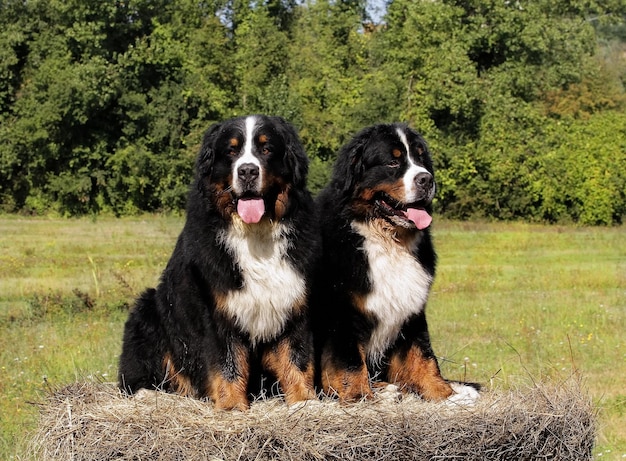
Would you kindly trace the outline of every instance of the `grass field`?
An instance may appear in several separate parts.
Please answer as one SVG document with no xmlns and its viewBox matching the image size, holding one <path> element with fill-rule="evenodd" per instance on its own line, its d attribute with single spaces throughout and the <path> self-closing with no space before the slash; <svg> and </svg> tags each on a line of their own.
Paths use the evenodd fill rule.
<svg viewBox="0 0 626 461">
<path fill-rule="evenodd" d="M 599 459 L 626 459 L 626 244 L 626 228 L 583 228 L 512 224 L 443 222 L 435 222 L 434 233 L 440 260 L 434 291 L 428 308 L 433 345 L 447 377 L 482 382 L 486 388 L 507 388 L 537 380 L 561 380 L 580 372 L 586 387 L 598 406 L 601 427 L 595 456 Z M 0 229 L 0 459 L 24 459 L 29 433 L 37 424 L 37 402 L 42 401 L 45 391 L 79 379 L 114 381 L 124 319 L 133 297 L 145 287 L 154 285 L 169 256 L 182 225 L 182 218 L 153 216 L 119 219 L 108 218 L 69 220 L 1 216 Z"/>
</svg>

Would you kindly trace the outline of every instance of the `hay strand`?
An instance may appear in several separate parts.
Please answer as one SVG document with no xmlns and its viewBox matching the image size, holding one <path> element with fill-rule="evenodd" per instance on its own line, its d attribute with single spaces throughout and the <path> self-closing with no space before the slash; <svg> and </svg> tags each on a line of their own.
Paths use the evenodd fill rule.
<svg viewBox="0 0 626 461">
<path fill-rule="evenodd" d="M 591 460 L 595 434 L 595 413 L 589 397 L 584 395 L 577 380 L 569 379 L 565 383 L 536 384 L 526 389 L 485 392 L 474 407 L 429 403 L 411 396 L 400 399 L 394 394 L 384 393 L 378 399 L 351 404 L 342 404 L 326 399 L 321 402 L 307 402 L 304 406 L 290 408 L 280 399 L 259 400 L 246 412 L 214 411 L 210 403 L 159 392 L 143 391 L 131 398 L 121 395 L 114 385 L 99 383 L 74 383 L 51 394 L 41 408 L 40 424 L 32 445 L 32 453 L 40 460 L 250 460 L 418 460 L 422 459 L 505 460 L 531 460 L 548 459 Z"/>
</svg>

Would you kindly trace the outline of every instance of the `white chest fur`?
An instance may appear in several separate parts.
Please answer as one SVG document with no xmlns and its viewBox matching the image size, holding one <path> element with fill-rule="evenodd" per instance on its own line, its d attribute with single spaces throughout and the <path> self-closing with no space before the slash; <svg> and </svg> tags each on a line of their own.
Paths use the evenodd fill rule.
<svg viewBox="0 0 626 461">
<path fill-rule="evenodd" d="M 365 299 L 364 308 L 377 319 L 378 323 L 373 332 L 367 347 L 368 360 L 375 363 L 380 362 L 386 350 L 398 335 L 403 324 L 409 317 L 422 311 L 427 300 L 432 280 L 431 275 L 427 273 L 411 253 L 412 245 L 402 245 L 374 225 L 359 223 L 352 223 L 353 229 L 365 238 L 363 248 L 368 258 L 369 268 L 368 274 L 372 289 Z"/>
<path fill-rule="evenodd" d="M 295 307 L 299 307 L 305 302 L 306 288 L 303 278 L 288 262 L 286 257 L 289 246 L 288 229 L 284 224 L 259 223 L 248 225 L 235 218 L 234 225 L 220 236 L 223 242 L 231 252 L 243 276 L 243 285 L 241 289 L 228 292 L 225 301 L 226 312 L 233 318 L 240 329 L 248 333 L 253 344 L 270 340 L 276 337 L 283 329 L 287 320 Z"/>
</svg>

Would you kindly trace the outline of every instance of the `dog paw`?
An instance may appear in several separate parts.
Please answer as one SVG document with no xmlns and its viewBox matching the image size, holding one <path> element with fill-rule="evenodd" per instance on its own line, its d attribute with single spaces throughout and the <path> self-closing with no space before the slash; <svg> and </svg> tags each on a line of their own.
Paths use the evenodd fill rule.
<svg viewBox="0 0 626 461">
<path fill-rule="evenodd" d="M 474 405 L 480 396 L 479 392 L 474 387 L 459 383 L 451 382 L 450 385 L 454 392 L 451 396 L 446 399 L 446 403 L 450 405 L 457 405 L 470 406 Z"/>
<path fill-rule="evenodd" d="M 375 387 L 374 391 L 376 399 L 384 401 L 396 401 L 400 399 L 401 395 L 400 389 L 397 385 L 393 384 L 388 384 L 379 387 Z"/>
<path fill-rule="evenodd" d="M 132 395 L 135 400 L 144 400 L 148 398 L 153 398 L 155 395 L 155 391 L 143 388 L 138 390 L 133 394 Z"/>
</svg>

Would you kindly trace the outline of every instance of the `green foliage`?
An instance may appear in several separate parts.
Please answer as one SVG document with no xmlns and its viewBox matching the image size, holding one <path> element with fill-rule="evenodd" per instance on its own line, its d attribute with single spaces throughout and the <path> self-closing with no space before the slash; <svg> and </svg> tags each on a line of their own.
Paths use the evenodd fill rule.
<svg viewBox="0 0 626 461">
<path fill-rule="evenodd" d="M 309 168 L 308 181 L 308 187 L 313 194 L 317 194 L 329 181 L 332 173 L 332 162 L 324 161 L 319 157 L 315 157 L 311 159 Z"/>
<path fill-rule="evenodd" d="M 244 113 L 266 112 L 267 108 L 266 97 L 271 95 L 265 94 L 264 90 L 269 87 L 279 86 L 283 70 L 288 60 L 287 47 L 289 41 L 286 31 L 280 29 L 280 25 L 275 18 L 271 16 L 269 7 L 263 5 L 245 15 L 240 15 L 238 25 L 235 31 L 234 73 L 238 83 L 237 96 L 239 98 L 238 105 Z"/>
<path fill-rule="evenodd" d="M 290 83 L 290 90 L 296 95 L 295 102 L 299 114 L 293 121 L 300 129 L 301 136 L 308 153 L 327 159 L 333 157 L 343 142 L 359 128 L 348 115 L 354 113 L 361 96 L 365 66 L 365 36 L 359 32 L 363 11 L 358 2 L 335 2 L 327 0 L 314 1 L 307 2 L 306 7 L 299 10 L 294 22 L 293 38 L 290 44 L 290 57 L 286 70 Z"/>
<path fill-rule="evenodd" d="M 281 115 L 296 125 L 312 161 L 310 184 L 314 192 L 323 187 L 338 149 L 350 136 L 368 124 L 404 120 L 423 133 L 431 145 L 438 170 L 438 210 L 448 216 L 598 224 L 620 223 L 625 215 L 622 113 L 626 107 L 626 7 L 619 0 L 507 2 L 489 0 L 389 1 L 383 24 L 370 23 L 365 0 L 274 0 L 251 2 L 242 0 L 97 2 L 90 0 L 10 1 L 0 3 L 0 210 L 38 213 L 53 211 L 65 215 L 112 213 L 119 215 L 155 210 L 181 210 L 184 204 L 194 159 L 204 131 L 214 122 L 235 115 L 260 112 Z M 582 134 L 590 148 L 585 156 L 578 155 Z"/>
<path fill-rule="evenodd" d="M 564 218 L 554 211 L 559 210 L 573 220 L 587 225 L 606 224 L 622 221 L 626 215 L 625 199 L 626 193 L 626 113 L 607 112 L 592 117 L 588 120 L 570 122 L 566 128 L 568 134 L 564 137 L 559 127 L 552 127 L 549 137 L 552 146 L 543 158 L 545 162 L 540 177 L 544 182 L 537 188 L 541 196 L 539 210 L 543 215 L 556 214 L 554 221 Z"/>
<path fill-rule="evenodd" d="M 592 57 L 596 49 L 594 30 L 585 17 L 603 10 L 595 4 L 586 6 L 569 2 L 512 2 L 468 1 L 418 2 L 395 0 L 390 4 L 387 17 L 388 25 L 380 40 L 384 54 L 381 67 L 395 70 L 405 89 L 398 102 L 403 106 L 402 117 L 421 129 L 429 140 L 435 154 L 440 192 L 437 204 L 441 213 L 458 218 L 481 217 L 500 219 L 522 219 L 534 221 L 575 221 L 585 224 L 609 224 L 623 220 L 623 200 L 608 183 L 624 188 L 621 172 L 626 168 L 622 155 L 603 155 L 621 149 L 621 141 L 603 136 L 601 122 L 586 132 L 587 140 L 597 147 L 584 158 L 571 151 L 575 143 L 561 148 L 560 164 L 547 169 L 550 147 L 560 139 L 578 139 L 577 126 L 563 119 L 594 117 L 624 108 L 624 89 L 619 80 L 619 68 L 607 73 L 608 63 Z M 563 187 L 557 191 L 549 186 L 555 176 Z M 598 163 L 607 175 L 600 174 L 592 165 Z M 577 182 L 560 180 L 564 177 L 577 176 Z M 574 171 L 586 171 L 591 177 L 575 175 Z M 594 190 L 581 191 L 580 181 Z M 546 206 L 545 196 L 551 196 L 550 205 Z"/>
</svg>

